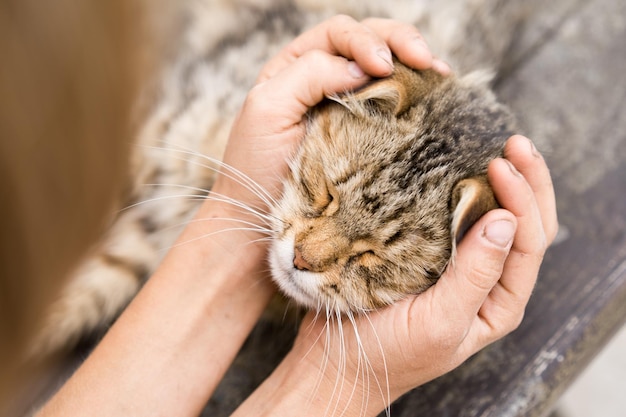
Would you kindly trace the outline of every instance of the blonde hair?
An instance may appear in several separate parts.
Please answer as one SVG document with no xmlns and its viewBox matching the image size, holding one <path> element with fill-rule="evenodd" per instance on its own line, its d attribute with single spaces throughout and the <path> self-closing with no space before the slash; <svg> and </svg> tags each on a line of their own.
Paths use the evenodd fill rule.
<svg viewBox="0 0 626 417">
<path fill-rule="evenodd" d="M 144 56 L 138 53 L 139 3 L 127 0 L 1 0 L 0 5 L 0 106 L 0 335 L 0 409 L 9 386 L 14 387 L 17 376 L 23 373 L 16 360 L 41 317 L 43 310 L 60 288 L 64 278 L 101 232 L 111 217 L 115 203 L 123 186 L 132 131 L 129 118 L 138 72 L 145 68 Z"/>
</svg>

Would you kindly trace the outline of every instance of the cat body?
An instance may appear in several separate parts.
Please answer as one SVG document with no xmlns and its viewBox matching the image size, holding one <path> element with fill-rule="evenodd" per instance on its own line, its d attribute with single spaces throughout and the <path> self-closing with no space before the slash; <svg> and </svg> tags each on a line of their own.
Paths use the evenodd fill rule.
<svg viewBox="0 0 626 417">
<path fill-rule="evenodd" d="M 431 71 L 413 71 L 397 63 L 394 75 L 353 93 L 332 98 L 311 111 L 306 136 L 293 161 L 282 199 L 271 211 L 277 219 L 269 255 L 274 277 L 284 292 L 306 307 L 361 311 L 386 305 L 409 294 L 419 293 L 432 284 L 448 264 L 455 243 L 478 216 L 496 205 L 484 176 L 489 160 L 502 155 L 504 141 L 514 130 L 512 117 L 488 89 L 485 76 L 479 73 L 445 78 Z M 189 3 L 181 20 L 186 26 L 177 40 L 181 50 L 162 71 L 146 115 L 139 133 L 133 163 L 132 187 L 124 209 L 119 212 L 108 233 L 75 272 L 51 312 L 34 350 L 47 353 L 73 345 L 80 337 L 111 322 L 140 288 L 210 190 L 218 167 L 207 161 L 221 159 L 234 116 L 264 62 L 299 33 L 334 13 L 348 13 L 358 18 L 373 15 L 394 17 L 417 24 L 434 48 L 453 53 L 465 39 L 461 28 L 451 29 L 450 23 L 438 32 L 432 27 L 438 22 L 484 15 L 478 11 L 486 2 L 454 1 L 442 6 L 426 1 L 364 2 L 239 0 Z M 472 53 L 438 54 L 462 68 L 489 56 L 484 65 L 496 66 L 508 44 L 501 39 Z"/>
</svg>

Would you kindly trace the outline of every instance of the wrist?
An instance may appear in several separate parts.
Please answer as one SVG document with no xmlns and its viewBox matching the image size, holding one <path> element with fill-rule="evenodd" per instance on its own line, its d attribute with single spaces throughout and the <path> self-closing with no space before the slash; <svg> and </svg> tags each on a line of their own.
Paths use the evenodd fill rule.
<svg viewBox="0 0 626 417">
<path fill-rule="evenodd" d="M 339 350 L 325 349 L 322 335 L 313 347 L 308 342 L 312 339 L 306 338 L 307 342 L 298 339 L 293 348 L 267 380 L 235 411 L 233 417 L 244 416 L 279 416 L 284 417 L 305 415 L 318 416 L 327 415 L 360 416 L 377 416 L 392 400 L 387 393 L 385 378 L 374 377 L 366 360 L 362 361 L 359 366 L 351 361 L 344 352 L 343 362 L 339 357 Z"/>
</svg>

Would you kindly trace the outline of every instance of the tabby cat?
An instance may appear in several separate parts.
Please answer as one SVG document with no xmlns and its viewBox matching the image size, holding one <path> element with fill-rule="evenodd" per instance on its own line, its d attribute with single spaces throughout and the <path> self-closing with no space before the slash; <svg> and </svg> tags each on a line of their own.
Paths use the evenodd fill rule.
<svg viewBox="0 0 626 417">
<path fill-rule="evenodd" d="M 360 312 L 383 306 L 410 294 L 419 293 L 434 283 L 450 260 L 456 242 L 480 215 L 496 205 L 485 176 L 488 161 L 502 155 L 504 140 L 514 132 L 513 118 L 488 89 L 488 78 L 482 73 L 444 77 L 432 71 L 414 71 L 397 63 L 394 76 L 376 81 L 356 92 L 329 98 L 311 111 L 306 137 L 292 164 L 282 197 L 273 209 L 272 242 L 269 256 L 274 278 L 285 294 L 307 307 Z M 478 62 L 497 68 L 501 55 L 508 45 L 506 35 L 488 44 L 476 45 L 475 53 L 467 53 L 460 46 L 468 37 L 462 32 L 472 18 L 475 33 L 486 29 L 483 21 L 490 11 L 480 2 L 453 0 L 443 7 L 432 2 L 411 0 L 350 2 L 291 0 L 241 0 L 229 2 L 189 1 L 181 14 L 185 27 L 176 41 L 179 51 L 164 69 L 157 87 L 145 95 L 154 98 L 139 134 L 133 164 L 133 187 L 124 210 L 120 211 L 107 235 L 75 272 L 63 294 L 54 305 L 35 349 L 43 353 L 70 347 L 84 335 L 112 321 L 141 287 L 210 189 L 217 167 L 207 167 L 207 161 L 221 158 L 231 122 L 263 62 L 304 29 L 339 11 L 359 18 L 369 15 L 387 16 L 416 23 L 434 49 L 442 47 L 440 55 L 461 70 Z M 435 26 L 447 18 L 457 23 L 458 29 L 447 24 L 436 36 Z"/>
</svg>

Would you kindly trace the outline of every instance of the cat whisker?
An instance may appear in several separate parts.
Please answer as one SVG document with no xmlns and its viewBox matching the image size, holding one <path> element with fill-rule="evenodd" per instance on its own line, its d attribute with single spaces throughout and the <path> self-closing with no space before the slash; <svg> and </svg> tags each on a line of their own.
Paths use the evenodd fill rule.
<svg viewBox="0 0 626 417">
<path fill-rule="evenodd" d="M 326 355 L 326 363 L 330 361 L 330 356 L 333 352 L 337 354 L 337 365 L 335 381 L 331 395 L 329 399 L 325 414 L 335 416 L 341 404 L 342 395 L 345 387 L 348 366 L 347 357 L 347 349 L 346 340 L 344 332 L 342 314 L 334 301 L 333 305 L 326 305 L 327 325 L 328 329 L 327 334 L 327 343 L 325 351 Z M 333 329 L 337 332 L 338 340 L 337 350 L 333 351 L 330 343 L 333 339 L 332 334 Z M 347 410 L 349 402 L 345 404 L 340 415 L 344 415 Z M 353 397 L 354 389 L 350 395 L 349 400 Z M 334 406 L 331 413 L 331 407 L 334 402 Z M 325 363 L 324 369 L 327 367 Z"/>
<path fill-rule="evenodd" d="M 378 377 L 372 368 L 374 379 L 377 385 L 380 395 L 384 399 L 386 404 L 390 404 L 385 408 L 385 413 L 387 417 L 390 417 L 390 410 L 391 398 L 390 389 L 388 368 L 383 346 L 381 342 L 377 332 L 370 318 L 369 314 L 364 314 L 361 316 L 365 318 L 369 324 L 374 336 L 383 362 L 383 366 L 385 381 L 384 380 L 385 386 L 384 390 Z M 356 326 L 355 329 L 356 332 Z"/>
<path fill-rule="evenodd" d="M 354 396 L 357 386 L 359 374 L 360 372 L 364 383 L 362 387 L 361 413 L 362 415 L 367 406 L 369 398 L 368 394 L 369 390 L 369 369 L 371 365 L 368 359 L 359 334 L 354 316 L 352 312 L 348 311 L 346 315 L 352 326 L 357 344 L 357 351 L 358 355 L 357 360 L 357 370 L 355 374 L 354 387 L 350 399 Z"/>
<path fill-rule="evenodd" d="M 369 363 L 362 344 L 360 336 L 357 329 L 355 320 L 352 312 L 348 311 L 345 314 L 352 326 L 355 333 L 355 337 L 357 342 L 357 368 L 355 372 L 354 379 L 352 382 L 352 390 L 341 414 L 342 416 L 348 409 L 350 404 L 356 393 L 359 377 L 360 374 L 365 384 L 362 387 L 363 394 L 361 402 L 361 413 L 362 415 L 367 406 L 368 397 L 367 394 L 368 390 L 366 390 L 369 384 L 369 371 L 368 367 Z M 346 356 L 345 362 L 347 363 L 347 348 L 344 352 Z M 343 329 L 343 324 L 340 320 L 340 325 Z M 338 311 L 337 314 L 339 315 L 343 314 Z M 346 374 L 343 378 L 345 382 Z M 342 331 L 342 340 L 344 337 Z"/>
<path fill-rule="evenodd" d="M 173 199 L 179 199 L 183 198 L 191 200 L 195 200 L 204 201 L 207 197 L 195 194 L 177 194 L 175 195 L 169 195 L 156 197 L 140 201 L 127 206 L 119 210 L 120 213 L 131 209 L 139 206 L 155 202 Z"/>
<path fill-rule="evenodd" d="M 303 356 L 300 360 L 304 360 L 319 341 L 324 334 L 325 336 L 324 350 L 322 362 L 318 370 L 318 375 L 314 386 L 308 401 L 307 402 L 307 407 L 310 406 L 311 401 L 315 398 L 323 380 L 326 369 L 328 364 L 330 335 L 329 320 L 329 312 L 326 310 L 326 316 L 323 327 L 312 344 L 307 352 Z M 320 318 L 322 310 L 318 309 L 314 318 L 309 326 L 309 332 L 311 331 L 315 324 Z"/>
<path fill-rule="evenodd" d="M 326 306 L 327 326 L 327 335 L 326 339 L 325 352 L 325 362 L 323 368 L 324 373 L 330 360 L 331 351 L 332 331 L 334 327 L 331 322 L 336 318 L 331 314 L 335 312 L 331 310 L 330 306 Z M 324 414 L 325 416 L 328 415 L 330 407 L 335 397 L 338 384 L 338 380 L 341 373 L 341 363 L 342 362 L 338 361 L 336 370 L 337 374 L 331 395 L 328 401 L 327 407 Z M 339 349 L 341 349 L 341 344 L 339 344 Z M 341 352 L 338 353 L 341 355 Z"/>
<path fill-rule="evenodd" d="M 162 227 L 158 230 L 151 232 L 155 235 L 166 233 L 171 230 L 180 229 L 190 224 L 211 221 L 227 221 L 239 223 L 249 226 L 249 228 L 245 228 L 245 230 L 255 231 L 261 233 L 269 235 L 267 236 L 252 240 L 248 243 L 272 242 L 273 231 L 260 225 L 240 219 L 232 218 L 201 218 L 199 219 L 193 219 L 164 227 Z M 160 248 L 159 251 L 166 251 L 176 246 L 170 246 L 168 247 Z M 237 230 L 244 230 L 242 227 Z"/>
<path fill-rule="evenodd" d="M 192 220 L 187 223 L 195 223 L 211 221 L 226 221 L 238 223 L 249 226 L 248 230 L 253 230 L 268 234 L 269 235 L 273 234 L 272 230 L 261 225 L 248 221 L 242 219 L 225 217 L 212 217 L 210 218 L 200 218 Z M 272 237 L 268 236 L 260 239 L 269 239 Z M 255 240 L 251 241 L 254 242 Z"/>
<path fill-rule="evenodd" d="M 186 185 L 162 183 L 158 183 L 154 184 L 145 184 L 145 186 L 161 186 L 182 188 L 200 192 L 207 195 L 203 196 L 199 194 L 181 194 L 166 196 L 154 197 L 156 198 L 140 201 L 121 210 L 127 210 L 138 205 L 170 198 L 183 198 L 209 200 L 227 203 L 243 209 L 248 213 L 250 213 L 265 221 L 282 221 L 282 220 L 261 209 L 250 206 L 228 196 L 218 193 L 213 192 L 200 188 Z"/>
<path fill-rule="evenodd" d="M 270 213 L 265 212 L 261 209 L 250 206 L 237 200 L 227 196 L 219 193 L 211 192 L 206 198 L 213 201 L 222 202 L 228 203 L 232 205 L 243 209 L 247 212 L 253 214 L 258 217 L 269 222 L 274 220 L 282 222 L 283 221 Z"/>
<path fill-rule="evenodd" d="M 284 310 L 282 319 L 282 323 L 286 323 L 287 321 L 287 316 L 289 313 L 289 311 L 293 303 L 294 302 L 290 299 L 287 299 L 286 304 L 284 308 Z M 266 270 L 267 274 L 268 273 L 272 271 Z M 298 322 L 301 320 L 295 320 Z"/>
<path fill-rule="evenodd" d="M 160 249 L 163 251 L 168 251 L 175 248 L 195 242 L 199 240 L 207 238 L 221 233 L 238 231 L 259 232 L 260 230 L 256 228 L 234 227 L 232 228 L 228 228 L 219 230 L 199 236 L 194 238 L 183 241 L 166 248 Z M 246 244 L 247 246 L 253 242 L 247 242 Z"/>
<path fill-rule="evenodd" d="M 161 147 L 146 145 L 137 145 L 148 149 L 159 150 L 174 152 L 203 159 L 211 163 L 212 165 L 203 164 L 190 158 L 177 158 L 185 161 L 210 170 L 214 172 L 219 173 L 241 185 L 247 189 L 269 206 L 273 206 L 277 204 L 275 198 L 259 184 L 241 171 L 217 159 L 198 152 L 192 149 L 188 149 L 179 146 L 179 150 L 175 147 Z"/>
<path fill-rule="evenodd" d="M 143 186 L 154 187 L 173 187 L 186 189 L 194 191 L 198 191 L 200 194 L 197 195 L 205 194 L 205 195 L 210 193 L 210 190 L 208 189 L 183 184 L 169 183 L 145 183 L 147 184 L 143 184 Z"/>
</svg>

